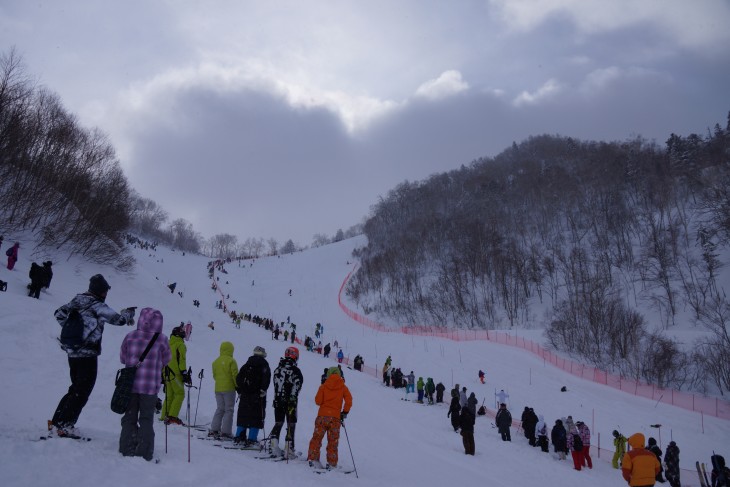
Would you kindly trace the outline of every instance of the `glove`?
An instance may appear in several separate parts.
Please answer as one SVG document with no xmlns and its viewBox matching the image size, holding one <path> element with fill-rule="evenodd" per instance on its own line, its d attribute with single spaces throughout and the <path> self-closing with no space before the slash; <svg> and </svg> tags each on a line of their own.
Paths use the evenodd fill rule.
<svg viewBox="0 0 730 487">
<path fill-rule="evenodd" d="M 120 311 L 120 314 L 124 319 L 127 325 L 130 326 L 134 325 L 135 321 L 134 320 L 134 316 L 136 308 L 137 307 L 129 307 L 131 308 L 126 308 Z"/>
<path fill-rule="evenodd" d="M 264 390 L 260 390 L 260 396 L 261 398 L 265 398 L 266 396 L 266 391 Z"/>
<path fill-rule="evenodd" d="M 182 371 L 181 373 L 183 381 L 183 383 L 188 385 L 192 385 L 192 379 L 190 375 L 186 371 Z"/>
<path fill-rule="evenodd" d="M 348 412 L 342 411 L 340 416 L 340 420 L 343 421 L 345 420 L 348 414 Z"/>
</svg>

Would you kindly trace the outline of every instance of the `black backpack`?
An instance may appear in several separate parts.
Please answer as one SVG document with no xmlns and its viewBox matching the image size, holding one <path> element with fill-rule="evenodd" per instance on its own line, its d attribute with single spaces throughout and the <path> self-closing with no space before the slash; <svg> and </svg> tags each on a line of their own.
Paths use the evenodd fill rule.
<svg viewBox="0 0 730 487">
<path fill-rule="evenodd" d="M 236 383 L 238 388 L 241 393 L 251 393 L 258 392 L 260 389 L 261 374 L 255 364 L 250 360 L 241 367 L 236 379 Z"/>
<path fill-rule="evenodd" d="M 581 451 L 583 448 L 583 443 L 581 438 L 579 434 L 573 434 L 573 447 L 574 451 Z"/>
<path fill-rule="evenodd" d="M 11 257 L 13 254 L 13 247 L 11 247 L 6 250 L 6 255 L 7 257 Z"/>
<path fill-rule="evenodd" d="M 62 328 L 59 340 L 62 350 L 69 352 L 74 352 L 82 348 L 87 343 L 84 339 L 84 322 L 80 310 L 69 303 L 59 308 L 54 312 L 54 316 L 59 324 Z"/>
</svg>

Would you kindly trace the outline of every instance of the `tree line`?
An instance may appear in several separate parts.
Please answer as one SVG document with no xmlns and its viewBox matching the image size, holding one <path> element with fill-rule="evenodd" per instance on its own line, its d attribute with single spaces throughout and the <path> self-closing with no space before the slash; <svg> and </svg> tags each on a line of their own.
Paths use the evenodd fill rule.
<svg viewBox="0 0 730 487">
<path fill-rule="evenodd" d="M 155 201 L 140 195 L 131 187 L 121 168 L 113 146 L 106 135 L 97 128 L 89 129 L 82 126 L 74 114 L 65 109 L 58 95 L 33 81 L 15 48 L 11 48 L 5 53 L 0 53 L 0 184 L 0 232 L 31 232 L 40 247 L 54 247 L 98 263 L 111 264 L 122 270 L 131 268 L 133 260 L 124 243 L 126 234 L 131 231 L 143 237 L 180 250 L 221 258 L 238 256 L 253 257 L 293 252 L 304 249 L 290 239 L 281 245 L 274 239 L 248 238 L 240 244 L 237 237 L 224 232 L 206 240 L 185 218 L 171 219 L 168 213 Z M 320 233 L 313 236 L 312 247 L 341 240 L 361 232 L 361 224 L 344 231 L 339 230 L 332 238 Z"/>
<path fill-rule="evenodd" d="M 406 323 L 492 329 L 545 324 L 547 341 L 556 349 L 574 355 L 591 364 L 664 387 L 730 390 L 730 362 L 721 358 L 730 348 L 728 330 L 730 307 L 719 281 L 724 264 L 721 257 L 730 239 L 730 115 L 727 128 L 717 124 L 706 135 L 670 136 L 663 148 L 640 137 L 622 142 L 598 142 L 551 135 L 534 136 L 492 158 L 482 158 L 456 170 L 434 175 L 423 181 L 402 183 L 377 202 L 363 228 L 369 244 L 355 252 L 362 264 L 347 288 L 347 293 L 365 312 L 379 314 Z M 685 315 L 708 332 L 698 344 L 681 344 L 667 332 Z M 653 312 L 651 327 L 639 309 Z"/>
</svg>

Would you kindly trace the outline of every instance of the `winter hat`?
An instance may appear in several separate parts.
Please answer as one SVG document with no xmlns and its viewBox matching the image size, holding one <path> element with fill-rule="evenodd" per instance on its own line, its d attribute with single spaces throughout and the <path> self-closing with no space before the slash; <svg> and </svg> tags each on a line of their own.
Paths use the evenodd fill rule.
<svg viewBox="0 0 730 487">
<path fill-rule="evenodd" d="M 670 447 L 674 447 L 676 446 L 676 442 L 672 441 L 670 441 L 669 445 Z"/>
<path fill-rule="evenodd" d="M 612 433 L 615 438 L 618 438 L 619 434 L 620 433 L 616 430 L 612 430 L 614 431 Z"/>
<path fill-rule="evenodd" d="M 336 375 L 341 376 L 341 370 L 337 367 L 329 367 L 331 368 L 327 369 L 327 377 L 329 377 L 333 375 Z"/>
<path fill-rule="evenodd" d="M 104 296 L 108 291 L 111 287 L 105 279 L 101 274 L 96 274 L 90 278 L 90 281 L 88 290 L 92 293 L 97 296 Z"/>
<path fill-rule="evenodd" d="M 267 356 L 264 348 L 260 346 L 256 346 L 253 351 L 253 354 L 257 356 L 260 356 L 264 358 Z"/>
<path fill-rule="evenodd" d="M 649 446 L 653 446 L 657 444 L 656 439 L 655 439 L 652 437 L 651 436 L 648 440 L 648 444 Z"/>
</svg>

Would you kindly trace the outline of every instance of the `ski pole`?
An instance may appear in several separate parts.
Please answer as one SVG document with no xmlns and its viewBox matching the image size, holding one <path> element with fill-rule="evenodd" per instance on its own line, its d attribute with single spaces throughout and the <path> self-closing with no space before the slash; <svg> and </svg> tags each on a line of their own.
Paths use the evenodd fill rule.
<svg viewBox="0 0 730 487">
<path fill-rule="evenodd" d="M 356 474 L 356 478 L 359 478 L 355 463 L 354 458 L 349 440 L 349 436 L 346 429 L 344 421 L 341 421 L 342 426 L 345 433 L 348 445 L 349 451 L 350 449 L 351 456 L 353 463 L 353 467 Z"/>
<path fill-rule="evenodd" d="M 200 380 L 199 384 L 198 393 L 198 398 L 197 398 L 195 414 L 193 423 L 197 426 L 197 415 L 200 397 L 200 395 L 202 388 L 202 382 L 204 374 L 204 369 L 201 368 L 201 370 L 198 376 Z"/>
</svg>

